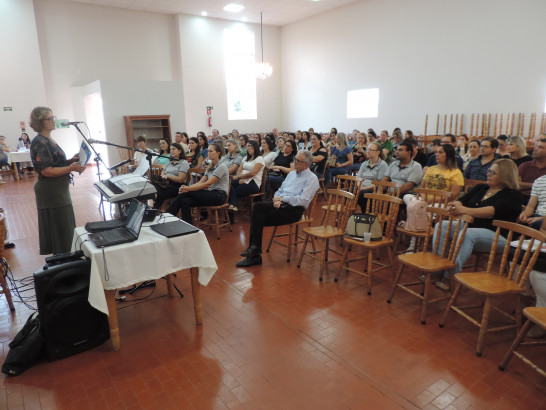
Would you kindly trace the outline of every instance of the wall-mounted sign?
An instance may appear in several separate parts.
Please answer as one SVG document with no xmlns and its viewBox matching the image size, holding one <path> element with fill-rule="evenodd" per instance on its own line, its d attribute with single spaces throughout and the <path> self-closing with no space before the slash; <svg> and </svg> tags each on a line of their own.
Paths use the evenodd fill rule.
<svg viewBox="0 0 546 410">
<path fill-rule="evenodd" d="M 12 107 L 3 107 L 3 111 L 13 111 Z"/>
</svg>

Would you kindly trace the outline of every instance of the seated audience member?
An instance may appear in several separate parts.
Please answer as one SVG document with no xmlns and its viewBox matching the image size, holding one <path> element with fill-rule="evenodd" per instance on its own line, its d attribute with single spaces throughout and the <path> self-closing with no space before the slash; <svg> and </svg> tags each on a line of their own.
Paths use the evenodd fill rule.
<svg viewBox="0 0 546 410">
<path fill-rule="evenodd" d="M 247 148 L 246 148 L 249 141 L 249 137 L 247 135 L 243 134 L 243 135 L 238 136 L 241 149 L 241 150 L 240 154 L 242 158 L 245 158 L 247 154 Z"/>
<path fill-rule="evenodd" d="M 268 175 L 266 190 L 266 196 L 269 196 L 269 192 L 271 191 L 275 192 L 282 184 L 288 173 L 294 170 L 293 163 L 295 156 L 297 153 L 297 145 L 295 140 L 288 139 L 283 146 L 283 153 L 278 155 L 271 166 Z"/>
<path fill-rule="evenodd" d="M 147 150 L 146 145 L 146 140 L 144 136 L 138 136 L 136 140 L 137 144 L 137 148 L 141 151 L 145 151 Z M 144 152 L 134 151 L 134 161 L 137 165 L 141 163 L 141 161 L 146 160 L 146 158 L 147 154 Z"/>
<path fill-rule="evenodd" d="M 186 154 L 189 150 L 188 143 L 189 139 L 187 133 L 179 131 L 175 133 L 175 142 L 181 145 L 184 151 Z"/>
<path fill-rule="evenodd" d="M 301 137 L 298 143 L 298 150 L 301 149 L 309 149 L 311 145 L 310 140 L 310 134 L 306 131 L 302 131 L 301 133 Z"/>
<path fill-rule="evenodd" d="M 404 139 L 402 134 L 400 130 L 398 129 L 394 131 L 393 130 L 392 140 L 394 147 L 395 151 L 399 145 L 403 140 Z"/>
<path fill-rule="evenodd" d="M 423 168 L 427 166 L 428 160 L 428 156 L 424 153 L 422 149 L 419 148 L 417 140 L 413 138 L 408 138 L 403 141 L 407 141 L 410 142 L 413 146 L 413 160 L 421 165 Z"/>
<path fill-rule="evenodd" d="M 388 132 L 387 130 L 383 130 L 380 135 L 380 141 L 384 157 L 387 164 L 390 164 L 395 151 L 394 146 L 394 144 L 390 141 L 389 137 Z"/>
<path fill-rule="evenodd" d="M 311 143 L 311 147 L 310 151 L 313 157 L 313 161 L 310 167 L 310 169 L 319 179 L 323 177 L 324 171 L 327 161 L 328 157 L 328 153 L 322 141 L 320 140 L 318 135 L 313 134 L 310 141 Z"/>
<path fill-rule="evenodd" d="M 463 158 L 463 161 L 468 162 L 468 149 L 469 139 L 467 135 L 465 134 L 461 134 L 457 139 L 456 153 Z"/>
<path fill-rule="evenodd" d="M 0 167 L 4 165 L 9 165 L 8 162 L 8 153 L 11 151 L 9 147 L 5 142 L 5 136 L 0 135 Z M 0 184 L 5 184 L 6 182 L 2 180 L 2 178 L 0 175 Z"/>
<path fill-rule="evenodd" d="M 159 181 L 163 181 L 164 183 L 156 181 L 151 182 L 157 190 L 154 208 L 159 209 L 166 199 L 176 197 L 178 193 L 180 186 L 185 182 L 189 166 L 188 162 L 185 159 L 185 154 L 182 146 L 177 143 L 171 143 L 170 150 L 171 157 L 169 162 L 164 166 L 160 177 L 158 177 Z"/>
<path fill-rule="evenodd" d="M 275 152 L 278 154 L 282 153 L 285 142 L 287 138 L 286 138 L 282 136 L 280 137 L 278 137 L 276 141 L 276 145 Z"/>
<path fill-rule="evenodd" d="M 541 176 L 546 175 L 546 137 L 535 143 L 532 155 L 532 160 L 521 164 L 518 168 L 518 172 L 521 179 L 520 182 L 520 188 L 524 193 L 528 193 L 532 186 L 532 183 Z"/>
<path fill-rule="evenodd" d="M 219 142 L 215 141 L 209 147 L 209 155 L 210 163 L 200 181 L 189 186 L 182 185 L 179 190 L 179 194 L 166 211 L 173 215 L 177 215 L 181 210 L 183 220 L 192 224 L 191 207 L 200 206 L 215 206 L 225 204 L 229 185 L 229 176 L 227 166 L 219 161 L 224 151 L 223 145 Z"/>
<path fill-rule="evenodd" d="M 519 216 L 519 221 L 530 226 L 535 229 L 539 230 L 541 228 L 543 220 L 546 215 L 546 175 L 535 180 L 532 185 L 531 194 L 528 204 Z"/>
<path fill-rule="evenodd" d="M 476 139 L 472 139 L 469 143 L 468 145 L 468 149 L 467 154 L 463 157 L 464 161 L 464 169 L 466 169 L 470 161 L 474 159 L 479 158 L 478 157 L 480 153 L 480 140 Z"/>
<path fill-rule="evenodd" d="M 325 177 L 325 185 L 328 186 L 330 182 L 332 177 L 338 175 L 347 175 L 349 166 L 353 163 L 353 159 L 352 148 L 347 145 L 347 141 L 345 133 L 337 133 L 334 137 L 334 145 L 331 149 L 331 155 L 335 157 L 335 165 L 334 165 L 327 169 Z"/>
<path fill-rule="evenodd" d="M 265 136 L 261 141 L 261 154 L 265 162 L 265 166 L 269 168 L 278 154 L 274 151 L 275 147 L 275 144 L 270 136 Z"/>
<path fill-rule="evenodd" d="M 18 140 L 18 144 L 17 151 L 26 150 L 30 150 L 31 141 L 29 136 L 26 132 L 22 132 Z M 24 161 L 20 162 L 17 162 L 16 165 L 19 173 L 24 174 L 27 172 L 30 173 L 33 171 L 32 162 L 30 161 Z"/>
<path fill-rule="evenodd" d="M 208 146 L 209 144 L 206 136 L 203 132 L 199 132 L 197 137 L 199 145 L 200 151 L 201 156 L 205 159 L 208 158 Z"/>
<path fill-rule="evenodd" d="M 406 130 L 404 134 L 404 139 L 413 138 L 414 138 L 414 133 L 410 130 Z"/>
<path fill-rule="evenodd" d="M 160 146 L 159 154 L 163 156 L 161 157 L 156 157 L 155 161 L 153 163 L 154 165 L 158 165 L 162 167 L 170 162 L 170 144 L 167 140 L 163 138 L 159 140 L 159 148 Z"/>
<path fill-rule="evenodd" d="M 377 136 L 374 130 L 372 129 L 368 129 L 367 134 L 367 143 L 375 142 L 377 140 Z"/>
<path fill-rule="evenodd" d="M 260 188 L 262 183 L 262 176 L 264 171 L 265 163 L 263 158 L 260 153 L 258 143 L 252 139 L 247 145 L 247 155 L 240 165 L 236 174 L 233 178 L 231 184 L 231 189 L 229 193 L 229 209 L 237 211 L 238 199 L 244 197 L 260 192 Z"/>
<path fill-rule="evenodd" d="M 452 145 L 455 149 L 457 148 L 456 139 L 456 137 L 452 134 L 445 134 L 441 139 L 441 144 L 448 144 Z M 462 171 L 463 170 L 464 162 L 462 157 L 457 154 L 456 155 L 456 160 L 458 168 Z M 429 156 L 427 163 L 427 167 L 433 166 L 436 165 L 436 155 L 432 156 Z"/>
<path fill-rule="evenodd" d="M 496 152 L 498 146 L 498 142 L 495 138 L 487 137 L 480 142 L 480 155 L 475 159 L 469 162 L 469 163 L 464 171 L 463 175 L 465 179 L 481 180 L 486 181 L 488 178 L 488 171 L 491 167 L 496 159 L 497 159 Z"/>
<path fill-rule="evenodd" d="M 427 153 L 427 156 L 429 160 L 431 157 L 435 157 L 435 155 L 439 147 L 442 143 L 440 138 L 436 138 L 431 141 L 431 147 L 430 145 L 431 152 Z"/>
<path fill-rule="evenodd" d="M 186 159 L 189 164 L 190 168 L 202 168 L 203 158 L 201 154 L 200 149 L 198 138 L 192 136 L 189 141 L 189 151 L 186 156 Z"/>
<path fill-rule="evenodd" d="M 510 159 L 514 161 L 517 167 L 523 163 L 532 160 L 531 156 L 527 154 L 526 147 L 526 143 L 524 139 L 518 136 L 513 136 L 508 139 L 507 146 L 507 151 L 509 155 Z"/>
<path fill-rule="evenodd" d="M 422 182 L 423 172 L 421 165 L 412 159 L 413 151 L 413 145 L 407 141 L 403 141 L 397 149 L 397 160 L 394 160 L 389 166 L 383 178 L 384 181 L 390 181 L 395 183 L 401 187 L 400 192 L 401 196 L 407 193 L 412 193 L 414 187 L 419 185 Z"/>
<path fill-rule="evenodd" d="M 362 213 L 366 213 L 367 198 L 364 197 L 365 193 L 371 193 L 373 189 L 372 181 L 382 180 L 387 171 L 388 166 L 384 159 L 384 155 L 381 148 L 381 144 L 376 141 L 368 144 L 367 151 L 368 159 L 363 163 L 362 163 L 357 175 L 358 177 L 363 178 L 361 189 L 358 194 L 357 203 L 361 209 Z"/>
<path fill-rule="evenodd" d="M 459 273 L 472 252 L 490 252 L 496 229 L 492 224 L 493 220 L 503 220 L 515 223 L 520 213 L 523 199 L 519 189 L 517 169 L 514 163 L 509 159 L 497 159 L 490 167 L 487 174 L 487 183 L 477 185 L 457 201 L 449 203 L 447 208 L 453 215 L 468 215 L 474 217 L 474 222 L 469 226 L 456 261 L 456 267 L 452 273 Z M 444 291 L 450 290 L 450 272 L 445 271 L 439 275 L 441 279 L 436 285 Z M 496 249 L 500 250 L 506 245 L 506 239 L 501 235 Z M 444 221 L 440 243 L 444 240 L 448 221 Z M 448 237 L 452 238 L 455 229 L 454 225 Z M 436 231 L 433 239 L 436 240 Z"/>
<path fill-rule="evenodd" d="M 234 139 L 229 139 L 226 144 L 227 151 L 226 155 L 222 157 L 221 162 L 228 167 L 229 175 L 234 175 L 239 167 L 242 161 L 242 157 L 239 155 L 240 151 L 239 142 Z"/>
<path fill-rule="evenodd" d="M 252 210 L 250 226 L 249 243 L 248 249 L 241 254 L 245 259 L 237 263 L 236 267 L 247 267 L 261 264 L 263 226 L 279 226 L 294 223 L 301 219 L 302 214 L 310 204 L 319 186 L 318 178 L 308 169 L 312 161 L 312 154 L 306 150 L 302 150 L 295 157 L 295 171 L 290 172 L 280 188 L 275 194 L 273 201 L 268 201 L 255 203 Z"/>
<path fill-rule="evenodd" d="M 349 169 L 349 173 L 357 172 L 361 167 L 362 163 L 366 160 L 367 157 L 366 152 L 367 142 L 366 134 L 360 132 L 357 136 L 357 142 L 352 146 L 353 156 L 353 163 Z"/>
<path fill-rule="evenodd" d="M 509 137 L 506 135 L 500 135 L 496 137 L 496 138 L 499 144 L 497 151 L 497 154 L 502 158 L 510 158 L 510 156 L 507 148 L 508 148 L 507 144 Z"/>
</svg>

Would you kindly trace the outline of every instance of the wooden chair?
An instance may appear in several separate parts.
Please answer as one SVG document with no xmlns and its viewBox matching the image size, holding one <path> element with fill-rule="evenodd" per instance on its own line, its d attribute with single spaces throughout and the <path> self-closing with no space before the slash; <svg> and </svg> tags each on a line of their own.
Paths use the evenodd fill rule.
<svg viewBox="0 0 546 410">
<path fill-rule="evenodd" d="M 451 197 L 451 192 L 433 189 L 415 188 L 414 191 L 416 195 L 417 199 L 422 199 L 426 201 L 430 204 L 433 204 L 441 208 L 445 208 L 447 203 Z M 415 237 L 415 251 L 420 250 L 420 244 L 423 244 L 425 239 L 433 234 L 433 232 L 417 232 L 408 230 L 403 226 L 401 226 L 396 229 L 397 234 L 395 248 L 395 253 L 398 253 L 398 248 L 402 237 L 406 236 Z M 424 252 L 426 249 L 422 249 Z"/>
<path fill-rule="evenodd" d="M 0 293 L 5 295 L 9 306 L 11 311 L 15 311 L 15 309 L 10 290 L 7 283 L 6 278 L 7 273 L 6 268 L 7 265 L 4 265 L 4 245 L 6 238 L 7 232 L 6 223 L 6 219 L 5 214 L 0 213 L 0 261 L 3 263 L 0 263 L 0 286 L 1 288 Z"/>
<path fill-rule="evenodd" d="M 325 186 L 325 175 L 326 171 L 329 167 L 329 163 L 327 160 L 321 178 L 319 178 L 319 183 L 320 189 L 319 187 L 318 193 L 319 195 L 322 194 L 324 195 L 324 200 L 326 201 L 328 200 L 326 187 Z"/>
<path fill-rule="evenodd" d="M 400 197 L 401 191 L 401 187 L 396 184 L 397 183 L 387 181 L 377 180 L 372 181 L 373 189 L 372 194 L 385 194 L 397 197 Z"/>
<path fill-rule="evenodd" d="M 187 184 L 190 185 L 199 182 L 200 178 L 201 179 L 205 172 L 205 170 L 206 169 L 194 167 L 196 168 L 190 168 L 189 167 L 187 176 L 188 174 Z"/>
<path fill-rule="evenodd" d="M 424 251 L 416 253 L 398 255 L 399 267 L 387 302 L 390 304 L 398 287 L 422 300 L 421 309 L 421 324 L 426 324 L 427 309 L 429 304 L 449 299 L 451 295 L 431 299 L 431 274 L 440 271 L 456 267 L 456 260 L 465 237 L 468 225 L 473 222 L 473 218 L 465 215 L 454 218 L 446 209 L 435 207 L 427 207 L 427 211 L 432 214 L 426 230 Z M 401 276 L 406 266 L 414 269 L 425 274 L 425 282 L 419 281 L 407 283 L 400 283 Z M 437 221 L 436 229 L 438 230 L 436 238 L 433 245 L 432 252 L 427 252 L 429 242 L 434 232 L 433 221 Z M 439 243 L 443 228 L 446 233 L 444 243 Z M 453 227 L 455 232 L 451 240 L 448 236 Z M 416 285 L 423 290 L 419 293 L 413 290 Z M 445 220 L 447 226 L 442 225 Z"/>
<path fill-rule="evenodd" d="M 255 199 L 261 198 L 261 200 L 264 200 L 265 196 L 266 184 L 267 182 L 268 168 L 264 166 L 264 169 L 262 175 L 262 179 L 261 183 L 260 190 L 258 193 L 249 195 L 250 201 L 250 209 L 252 209 L 254 202 Z"/>
<path fill-rule="evenodd" d="M 546 236 L 532 228 L 506 221 L 494 220 L 493 225 L 497 227 L 496 234 L 493 242 L 487 267 L 485 272 L 463 272 L 455 275 L 455 279 L 458 283 L 440 322 L 440 327 L 444 326 L 450 311 L 454 311 L 480 328 L 476 350 L 476 356 L 481 356 L 486 333 L 514 328 L 520 329 L 522 321 L 522 315 L 520 295 L 526 291 L 525 285 L 529 275 L 535 264 Z M 475 306 L 456 306 L 455 303 L 460 292 L 463 287 L 485 297 L 485 303 Z M 500 309 L 492 303 L 495 298 L 511 295 L 516 296 L 516 311 L 515 317 Z M 491 309 L 494 309 L 514 322 L 513 324 L 489 328 L 488 324 Z M 501 228 L 508 231 L 500 265 L 495 273 L 493 270 L 497 246 L 501 232 Z M 523 252 L 520 264 L 514 263 L 507 270 L 508 258 L 510 243 L 518 234 L 520 235 L 512 261 L 520 261 L 520 257 Z M 463 311 L 465 310 L 484 306 L 480 323 Z M 525 239 L 529 239 L 530 244 L 525 251 L 523 248 Z"/>
<path fill-rule="evenodd" d="M 546 340 L 530 342 L 523 342 L 524 339 L 531 326 L 534 324 L 546 330 L 546 307 L 528 307 L 523 310 L 523 315 L 528 319 L 524 326 L 521 329 L 499 366 L 499 370 L 504 371 L 504 370 L 514 354 L 522 360 L 522 361 L 530 366 L 543 376 L 546 377 L 546 369 L 541 368 L 530 359 L 522 353 L 516 351 L 519 346 L 528 346 L 532 347 L 541 346 L 546 346 Z"/>
<path fill-rule="evenodd" d="M 344 191 L 349 192 L 357 197 L 361 185 L 363 180 L 362 178 L 348 175 L 338 175 L 338 183 L 336 189 Z M 322 205 L 323 213 L 320 223 L 320 225 L 323 225 L 327 215 L 328 205 Z"/>
<path fill-rule="evenodd" d="M 466 179 L 464 181 L 464 186 L 462 192 L 464 194 L 468 192 L 474 187 L 479 184 L 487 183 L 487 181 L 480 180 Z"/>
<path fill-rule="evenodd" d="M 228 186 L 228 190 L 225 203 L 221 205 L 211 206 L 198 206 L 197 209 L 196 215 L 200 216 L 202 211 L 206 211 L 208 214 L 207 220 L 199 222 L 200 227 L 204 227 L 208 226 L 211 230 L 214 227 L 216 230 L 217 240 L 221 239 L 220 238 L 220 228 L 227 226 L 232 233 L 232 228 L 230 220 L 228 213 L 228 208 L 229 204 L 228 200 L 231 187 L 231 182 Z"/>
<path fill-rule="evenodd" d="M 402 199 L 383 194 L 364 194 L 368 199 L 368 203 L 373 202 L 373 206 L 377 211 L 376 215 L 383 224 L 383 238 L 378 241 L 363 242 L 360 238 L 344 237 L 344 251 L 342 255 L 340 266 L 334 281 L 337 282 L 341 273 L 342 269 L 363 275 L 368 278 L 367 286 L 368 290 L 368 295 L 371 295 L 371 284 L 373 274 L 381 270 L 392 267 L 392 258 L 393 234 L 397 218 L 400 205 L 403 203 Z M 384 263 L 379 260 L 374 260 L 373 252 L 378 251 L 383 248 L 387 248 L 388 254 L 387 262 Z M 347 259 L 348 251 L 354 247 L 362 248 L 366 256 Z M 350 263 L 364 259 L 367 261 L 364 271 L 359 270 L 349 267 Z M 374 264 L 379 265 L 379 268 L 373 269 Z"/>
<path fill-rule="evenodd" d="M 312 215 L 319 192 L 317 191 L 309 206 L 307 208 L 303 214 L 301 219 L 298 221 L 288 225 L 289 231 L 286 233 L 277 234 L 278 225 L 273 227 L 273 231 L 267 246 L 266 252 L 269 252 L 272 244 L 275 243 L 287 248 L 287 262 L 290 262 L 291 258 L 292 245 L 296 250 L 298 244 L 303 243 L 304 238 L 299 233 L 299 226 L 306 224 L 309 228 L 313 220 Z M 286 237 L 288 235 L 288 244 L 275 239 L 276 238 Z M 314 246 L 314 242 L 312 242 L 313 250 L 315 250 Z"/>
<path fill-rule="evenodd" d="M 340 260 L 328 261 L 328 251 L 330 250 L 335 253 L 342 254 L 338 250 L 330 248 L 330 239 L 344 237 L 346 225 L 349 216 L 354 211 L 356 204 L 356 197 L 351 193 L 344 191 L 333 189 L 328 190 L 328 191 L 329 198 L 325 221 L 324 225 L 313 227 L 306 227 L 302 229 L 305 234 L 304 244 L 296 267 L 300 268 L 304 255 L 310 256 L 320 261 L 319 281 L 323 280 L 324 271 L 327 270 L 327 265 L 336 262 Z M 321 249 L 306 252 L 307 243 L 315 239 L 322 240 Z M 320 253 L 319 257 L 314 255 Z"/>
</svg>

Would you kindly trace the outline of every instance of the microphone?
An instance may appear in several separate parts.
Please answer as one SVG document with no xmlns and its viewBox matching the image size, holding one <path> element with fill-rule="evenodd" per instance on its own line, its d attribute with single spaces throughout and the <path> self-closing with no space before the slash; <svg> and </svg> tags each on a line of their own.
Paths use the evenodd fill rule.
<svg viewBox="0 0 546 410">
<path fill-rule="evenodd" d="M 106 142 L 105 141 L 90 139 L 87 140 L 89 144 L 106 144 Z"/>
<path fill-rule="evenodd" d="M 61 122 L 61 126 L 66 127 L 72 125 L 80 124 L 81 123 L 85 123 L 82 121 L 75 121 L 73 122 Z"/>
</svg>

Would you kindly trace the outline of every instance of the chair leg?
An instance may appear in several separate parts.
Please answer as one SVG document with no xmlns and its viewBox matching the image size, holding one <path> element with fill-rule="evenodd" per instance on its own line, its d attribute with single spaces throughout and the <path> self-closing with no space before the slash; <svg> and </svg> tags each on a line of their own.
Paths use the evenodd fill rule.
<svg viewBox="0 0 546 410">
<path fill-rule="evenodd" d="M 456 287 L 443 315 L 439 323 L 439 328 L 443 328 L 449 314 L 451 310 L 451 308 L 455 302 L 458 295 L 462 287 L 462 284 L 458 283 Z"/>
<path fill-rule="evenodd" d="M 273 240 L 275 236 L 277 230 L 277 226 L 274 226 L 273 229 L 273 231 L 270 238 L 268 242 L 268 245 L 266 249 L 266 252 L 269 252 L 272 245 Z"/>
<path fill-rule="evenodd" d="M 220 227 L 219 218 L 218 209 L 215 209 L 215 223 L 217 238 L 217 240 L 220 240 Z"/>
<path fill-rule="evenodd" d="M 341 259 L 339 268 L 337 273 L 334 279 L 334 282 L 338 282 L 338 280 L 342 271 L 343 267 L 344 264 L 349 250 L 349 246 L 345 246 L 344 249 Z"/>
<path fill-rule="evenodd" d="M 431 273 L 429 272 L 428 272 L 425 275 L 424 293 L 422 302 L 421 311 L 421 316 L 420 323 L 423 325 L 427 324 L 426 323 L 426 319 L 428 306 L 428 302 L 430 297 Z"/>
<path fill-rule="evenodd" d="M 368 285 L 368 289 L 367 294 L 370 295 L 372 294 L 371 288 L 372 284 L 372 280 L 373 260 L 373 253 L 372 249 L 369 249 L 368 252 L 367 265 L 368 275 L 368 279 L 367 281 Z"/>
<path fill-rule="evenodd" d="M 303 257 L 305 253 L 306 246 L 310 236 L 311 235 L 307 234 L 306 235 L 301 253 L 297 264 L 297 268 L 300 268 Z"/>
<path fill-rule="evenodd" d="M 7 284 L 7 282 L 4 275 L 3 268 L 0 272 L 0 284 L 3 290 L 3 292 L 5 296 L 11 311 L 15 311 L 15 309 L 10 290 Z M 5 245 L 2 242 L 1 246 Z"/>
<path fill-rule="evenodd" d="M 532 325 L 532 321 L 528 320 L 518 333 L 509 350 L 508 350 L 499 366 L 498 365 L 499 370 L 503 371 L 511 359 L 515 350 L 516 350 L 523 340 L 528 331 Z"/>
<path fill-rule="evenodd" d="M 403 270 L 405 265 L 402 264 L 401 263 L 393 283 L 393 285 L 390 296 L 389 297 L 387 300 L 387 303 L 391 303 L 394 296 L 395 292 L 397 288 L 397 284 L 399 283 Z"/>
<path fill-rule="evenodd" d="M 323 281 L 324 270 L 326 269 L 327 263 L 327 262 L 328 240 L 323 240 L 322 243 L 321 257 L 320 264 L 319 281 Z"/>
<path fill-rule="evenodd" d="M 289 225 L 288 241 L 287 254 L 287 262 L 290 262 L 291 254 L 293 239 L 293 225 Z"/>
<path fill-rule="evenodd" d="M 488 323 L 491 307 L 491 298 L 488 296 L 486 296 L 485 303 L 482 316 L 482 320 L 480 326 L 480 330 L 476 350 L 476 356 L 481 357 L 482 355 L 482 351 L 485 338 L 487 331 Z"/>
</svg>

